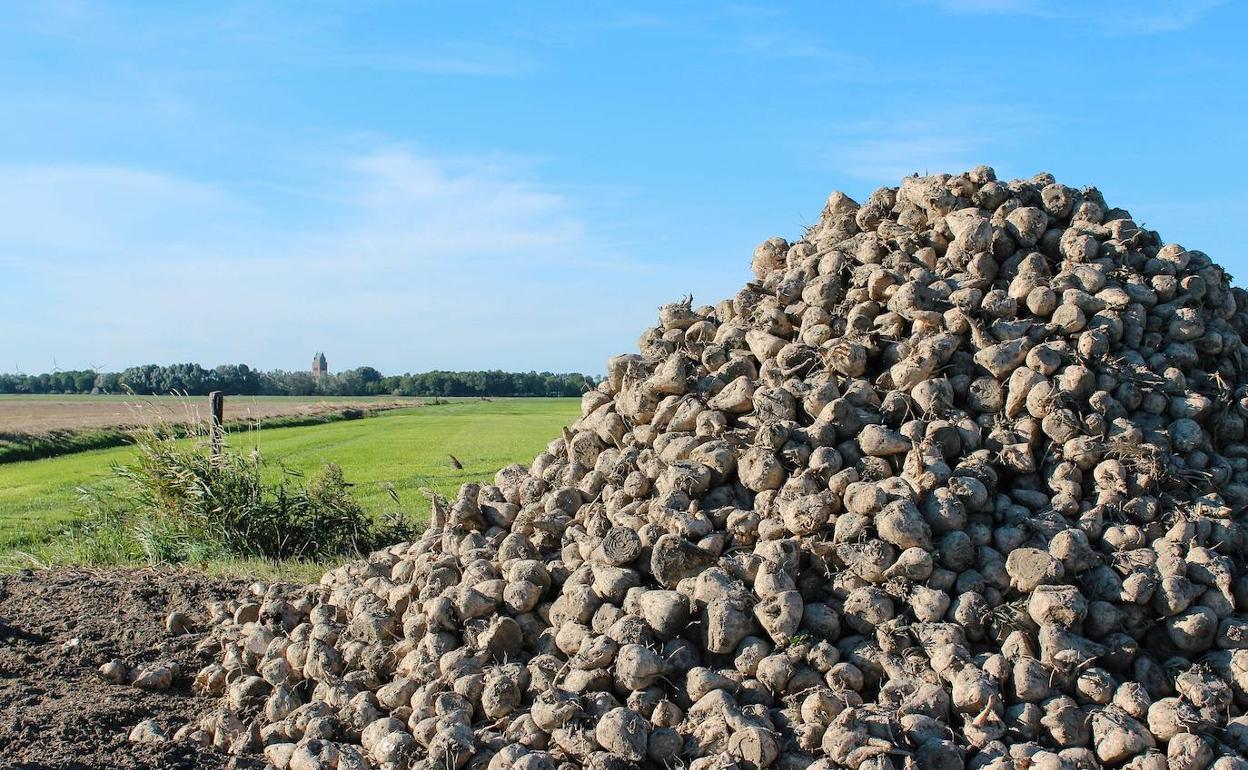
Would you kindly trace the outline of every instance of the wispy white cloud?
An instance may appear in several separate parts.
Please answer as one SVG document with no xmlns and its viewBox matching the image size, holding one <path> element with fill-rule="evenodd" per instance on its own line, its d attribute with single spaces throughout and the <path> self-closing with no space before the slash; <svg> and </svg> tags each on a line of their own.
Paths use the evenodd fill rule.
<svg viewBox="0 0 1248 770">
<path fill-rule="evenodd" d="M 691 35 L 704 37 L 714 52 L 736 58 L 751 60 L 758 66 L 790 63 L 801 69 L 796 76 L 816 82 L 849 81 L 860 83 L 875 82 L 887 77 L 895 77 L 895 73 L 885 74 L 869 57 L 851 51 L 845 40 L 837 34 L 828 34 L 804 20 L 795 18 L 788 8 L 742 4 L 732 4 L 705 11 L 700 16 L 683 19 L 682 25 Z"/>
<path fill-rule="evenodd" d="M 878 183 L 895 184 L 901 177 L 915 173 L 952 173 L 985 163 L 992 164 L 1018 146 L 1033 139 L 1040 127 L 1053 128 L 1054 120 L 1038 121 L 1030 109 L 1003 104 L 985 105 L 968 103 L 945 106 L 938 114 L 923 118 L 911 118 L 905 109 L 896 110 L 896 114 L 842 124 L 831 129 L 827 142 L 832 149 L 823 154 L 823 161 L 836 171 Z"/>
<path fill-rule="evenodd" d="M 586 237 L 584 222 L 573 213 L 566 197 L 517 172 L 526 164 L 501 158 L 479 159 L 429 156 L 405 145 L 386 145 L 321 164 L 317 181 L 279 188 L 283 194 L 320 202 L 330 216 L 307 224 L 311 231 L 264 232 L 264 238 L 284 238 L 282 252 L 296 258 L 330 236 L 333 243 L 361 239 L 376 243 L 388 238 L 400 244 L 404 256 L 424 259 L 471 241 L 475 255 L 556 249 Z M 269 221 L 264 201 L 254 200 L 251 192 L 131 167 L 99 165 L 27 165 L 0 167 L 0 251 L 10 255 L 24 251 L 65 255 L 69 260 L 88 255 L 144 260 L 196 243 L 242 240 L 230 233 L 243 230 L 251 237 Z"/>
<path fill-rule="evenodd" d="M 169 223 L 185 218 L 192 212 L 210 222 L 236 221 L 246 211 L 243 203 L 213 186 L 140 169 L 106 165 L 53 164 L 0 167 L 0 254 L 13 259 L 20 255 L 95 254 L 123 254 L 154 233 L 166 233 L 163 248 L 185 245 L 177 228 L 168 228 Z"/>
<path fill-rule="evenodd" d="M 338 350 L 339 363 L 370 363 L 394 370 L 441 366 L 566 367 L 595 369 L 640 326 L 651 302 L 636 306 L 634 289 L 646 282 L 646 263 L 622 258 L 610 243 L 591 229 L 574 199 L 541 183 L 524 161 L 434 157 L 409 146 L 387 145 L 334 160 L 316 182 L 292 192 L 308 199 L 316 213 L 288 227 L 275 227 L 266 201 L 243 191 L 184 180 L 175 176 L 116 166 L 0 166 L 0 262 L 17 296 L 0 307 L 0 326 L 13 330 L 26 316 L 48 317 L 5 352 L 37 365 L 46 354 L 118 367 L 149 360 L 245 360 L 272 367 L 274 351 L 286 350 L 300 363 L 307 349 Z"/>
<path fill-rule="evenodd" d="M 568 201 L 561 194 L 541 188 L 498 168 L 498 164 L 475 160 L 435 159 L 413 153 L 408 147 L 388 147 L 349 160 L 344 166 L 351 175 L 345 189 L 349 206 L 357 213 L 359 227 L 371 232 L 384 232 L 427 250 L 463 242 L 466 233 L 477 254 L 514 253 L 521 250 L 555 248 L 585 237 L 584 223 L 570 214 Z M 430 239 L 435 235 L 453 238 L 451 244 Z"/>
<path fill-rule="evenodd" d="M 1181 30 L 1194 25 L 1203 19 L 1210 11 L 1223 4 L 1226 0 L 1188 0 L 1184 2 L 1172 2 L 1141 8 L 1134 3 L 1121 6 L 1121 17 L 1116 20 L 1105 18 L 1103 22 L 1108 31 L 1121 30 L 1123 34 L 1149 35 Z"/>
<path fill-rule="evenodd" d="M 532 70 L 538 66 L 535 57 L 520 51 L 482 46 L 448 48 L 415 53 L 404 51 L 355 51 L 312 58 L 294 57 L 288 62 L 293 66 L 308 66 L 321 69 L 356 69 L 399 73 L 499 77 L 514 77 Z"/>
<path fill-rule="evenodd" d="M 773 30 L 754 30 L 742 32 L 736 41 L 735 52 L 758 57 L 774 59 L 796 59 L 813 61 L 840 66 L 864 67 L 868 64 L 866 59 L 832 46 L 813 36 L 795 34 Z"/>
<path fill-rule="evenodd" d="M 917 0 L 923 3 L 938 6 L 946 10 L 961 13 L 1016 13 L 1035 14 L 1043 11 L 1043 7 L 1034 0 Z"/>
<path fill-rule="evenodd" d="M 895 180 L 914 173 L 940 172 L 968 168 L 974 165 L 980 142 L 970 137 L 946 135 L 900 134 L 879 138 L 864 138 L 846 143 L 832 153 L 831 158 L 838 168 L 853 176 L 874 180 Z"/>
<path fill-rule="evenodd" d="M 935 6 L 953 13 L 974 14 L 1018 15 L 1059 20 L 1095 26 L 1102 33 L 1113 36 L 1150 35 L 1182 30 L 1197 23 L 1217 7 L 1224 4 L 1226 0 L 1109 0 L 1091 3 L 1080 0 L 915 0 L 920 3 Z"/>
</svg>

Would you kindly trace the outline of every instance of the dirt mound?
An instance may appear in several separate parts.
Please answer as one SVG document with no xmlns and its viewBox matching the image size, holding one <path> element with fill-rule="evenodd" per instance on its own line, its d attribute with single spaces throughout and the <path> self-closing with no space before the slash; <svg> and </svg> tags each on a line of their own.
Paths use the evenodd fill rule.
<svg viewBox="0 0 1248 770">
<path fill-rule="evenodd" d="M 116 658 L 129 664 L 172 663 L 191 674 L 203 664 L 203 652 L 195 650 L 203 634 L 170 635 L 163 624 L 167 614 L 176 611 L 201 615 L 206 602 L 236 596 L 246 588 L 244 583 L 189 574 L 150 570 L 65 571 L 24 572 L 0 577 L 0 768 L 162 768 L 200 768 L 247 767 L 249 763 L 188 743 L 153 745 L 129 741 L 127 736 L 140 721 L 154 717 L 169 730 L 211 708 L 211 702 L 192 693 L 185 675 L 167 689 L 155 691 L 107 684 L 96 674 L 97 667 Z"/>
</svg>

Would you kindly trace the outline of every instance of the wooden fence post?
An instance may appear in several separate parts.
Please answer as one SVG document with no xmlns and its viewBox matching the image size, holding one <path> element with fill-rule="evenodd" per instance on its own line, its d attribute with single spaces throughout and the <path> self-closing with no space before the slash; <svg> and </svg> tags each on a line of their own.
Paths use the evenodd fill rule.
<svg viewBox="0 0 1248 770">
<path fill-rule="evenodd" d="M 220 455 L 222 446 L 224 415 L 224 395 L 222 391 L 214 391 L 209 394 L 210 410 L 210 432 L 211 452 L 214 457 Z"/>
</svg>

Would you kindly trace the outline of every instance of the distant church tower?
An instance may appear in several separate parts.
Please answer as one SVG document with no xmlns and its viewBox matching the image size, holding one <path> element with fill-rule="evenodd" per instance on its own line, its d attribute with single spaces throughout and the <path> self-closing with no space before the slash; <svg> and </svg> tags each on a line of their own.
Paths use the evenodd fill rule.
<svg viewBox="0 0 1248 770">
<path fill-rule="evenodd" d="M 323 353 L 319 352 L 313 358 L 311 373 L 314 381 L 318 381 L 324 375 L 328 374 L 327 360 Z"/>
</svg>

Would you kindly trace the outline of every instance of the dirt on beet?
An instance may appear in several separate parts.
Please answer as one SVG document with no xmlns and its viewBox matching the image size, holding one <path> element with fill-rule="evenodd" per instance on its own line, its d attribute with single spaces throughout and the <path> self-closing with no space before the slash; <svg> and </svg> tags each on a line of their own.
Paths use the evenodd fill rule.
<svg viewBox="0 0 1248 770">
<path fill-rule="evenodd" d="M 194 695 L 189 680 L 206 661 L 195 650 L 204 630 L 196 626 L 189 634 L 171 635 L 163 626 L 167 613 L 177 610 L 202 621 L 207 601 L 236 597 L 247 588 L 245 582 L 171 570 L 27 571 L 0 577 L 0 769 L 161 768 L 238 768 L 263 766 L 253 758 L 238 758 L 186 743 L 142 744 L 128 741 L 129 731 L 143 719 L 154 718 L 169 735 L 212 708 L 213 701 Z M 155 692 L 105 682 L 96 674 L 99 666 L 116 658 L 131 666 L 154 662 L 175 662 L 182 672 L 170 689 Z"/>
</svg>

